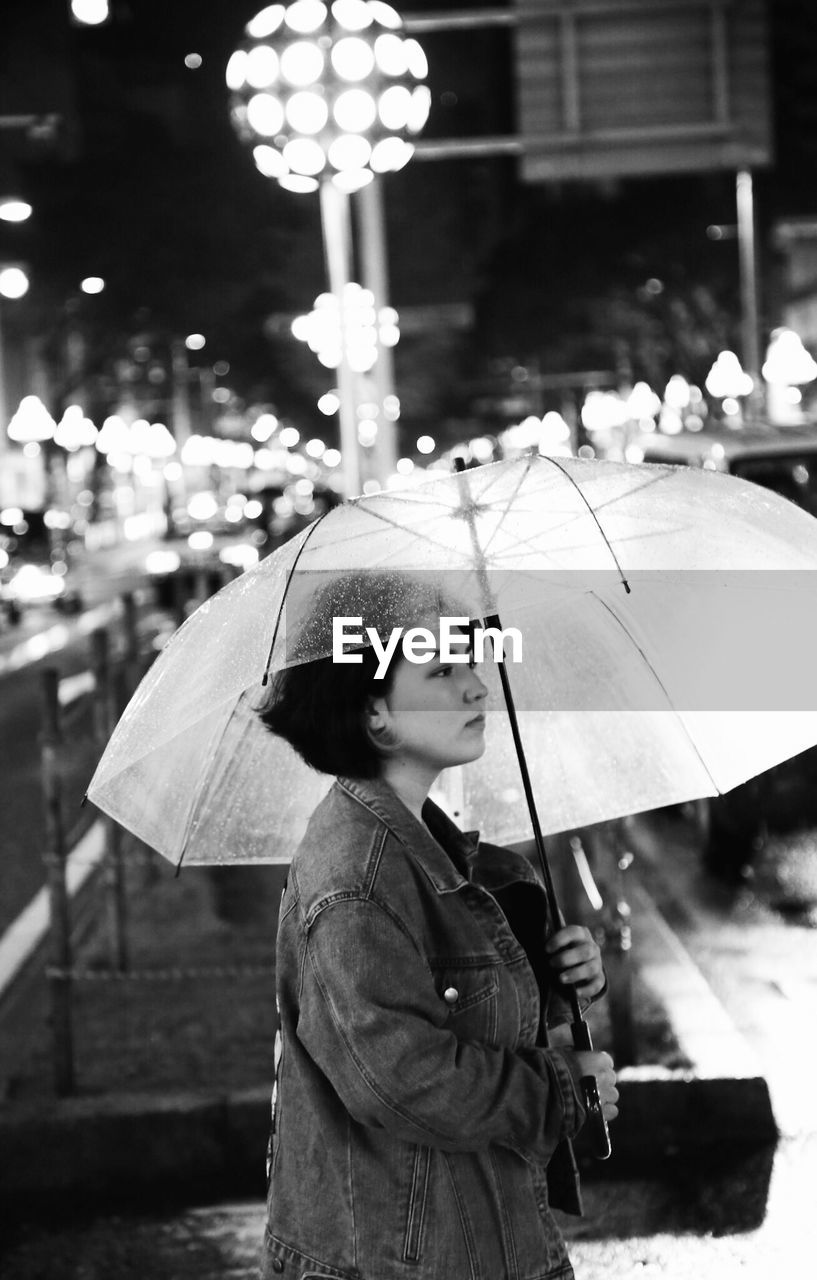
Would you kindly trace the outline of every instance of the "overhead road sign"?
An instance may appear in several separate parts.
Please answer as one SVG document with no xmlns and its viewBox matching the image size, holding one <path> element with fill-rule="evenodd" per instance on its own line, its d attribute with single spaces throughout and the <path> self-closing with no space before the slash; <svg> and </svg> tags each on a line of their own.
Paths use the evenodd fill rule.
<svg viewBox="0 0 817 1280">
<path fill-rule="evenodd" d="M 516 62 L 522 178 L 530 182 L 584 179 L 722 169 L 752 169 L 771 162 L 771 115 L 764 0 L 515 0 L 514 55 Z"/>
</svg>

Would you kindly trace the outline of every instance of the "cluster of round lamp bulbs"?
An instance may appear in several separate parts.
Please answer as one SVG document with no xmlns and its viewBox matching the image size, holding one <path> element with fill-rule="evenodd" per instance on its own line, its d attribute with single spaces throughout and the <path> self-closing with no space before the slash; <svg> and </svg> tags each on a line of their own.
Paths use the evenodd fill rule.
<svg viewBox="0 0 817 1280">
<path fill-rule="evenodd" d="M 231 93 L 231 119 L 241 138 L 251 145 L 257 169 L 291 191 L 314 192 L 322 180 L 329 180 L 348 193 L 366 185 L 375 174 L 402 169 L 413 153 L 412 138 L 422 130 L 429 112 L 430 92 L 423 82 L 429 69 L 419 42 L 405 36 L 401 17 L 383 0 L 296 0 L 291 5 L 273 4 L 259 12 L 245 27 L 246 40 L 229 60 L 225 76 Z"/>
</svg>

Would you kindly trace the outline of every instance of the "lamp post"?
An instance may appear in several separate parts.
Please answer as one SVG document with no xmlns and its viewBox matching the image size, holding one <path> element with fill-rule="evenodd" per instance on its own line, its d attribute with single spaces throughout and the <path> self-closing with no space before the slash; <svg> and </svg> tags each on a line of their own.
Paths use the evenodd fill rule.
<svg viewBox="0 0 817 1280">
<path fill-rule="evenodd" d="M 9 420 L 9 405 L 7 392 L 5 358 L 5 344 L 3 328 L 3 319 L 4 299 L 15 300 L 22 298 L 28 290 L 29 284 L 27 273 L 20 264 L 13 263 L 0 263 L 0 454 L 6 445 L 6 430 Z"/>
<path fill-rule="evenodd" d="M 338 301 L 341 359 L 338 378 L 341 447 L 347 496 L 360 491 L 355 375 L 348 358 L 343 300 L 346 285 L 353 283 L 352 217 L 349 196 L 376 181 L 376 175 L 401 169 L 413 155 L 412 140 L 426 123 L 430 102 L 425 55 L 416 40 L 405 37 L 400 15 L 380 0 L 297 0 L 288 6 L 274 4 L 262 10 L 245 26 L 245 40 L 229 61 L 226 72 L 232 122 L 242 140 L 250 146 L 258 170 L 292 192 L 320 193 L 324 249 L 330 289 Z M 367 281 L 380 307 L 384 304 L 383 253 L 369 253 L 369 272 L 381 276 Z M 365 239 L 373 241 L 372 215 L 377 216 L 377 204 L 370 201 L 363 209 Z"/>
</svg>

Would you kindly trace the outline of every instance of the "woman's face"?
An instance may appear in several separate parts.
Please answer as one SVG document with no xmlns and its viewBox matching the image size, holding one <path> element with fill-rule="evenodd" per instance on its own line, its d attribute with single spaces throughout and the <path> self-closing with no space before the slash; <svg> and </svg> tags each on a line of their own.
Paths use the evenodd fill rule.
<svg viewBox="0 0 817 1280">
<path fill-rule="evenodd" d="M 370 723 L 375 730 L 382 729 L 384 741 L 393 744 L 389 752 L 389 758 L 436 776 L 442 769 L 475 760 L 484 753 L 485 705 L 487 688 L 469 663 L 443 663 L 436 652 L 430 662 L 419 664 L 401 656 L 397 661 L 390 690 L 385 696 L 372 698 Z M 438 629 L 430 624 L 428 628 L 436 633 Z"/>
</svg>

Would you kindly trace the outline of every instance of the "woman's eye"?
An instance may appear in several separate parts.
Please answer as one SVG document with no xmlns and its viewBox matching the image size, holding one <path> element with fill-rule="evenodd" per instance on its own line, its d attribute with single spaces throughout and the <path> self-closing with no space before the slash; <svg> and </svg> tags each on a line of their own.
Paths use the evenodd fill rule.
<svg viewBox="0 0 817 1280">
<path fill-rule="evenodd" d="M 442 666 L 435 669 L 432 673 L 433 676 L 449 676 L 453 670 L 453 666 L 447 665 L 449 666 Z"/>
</svg>

